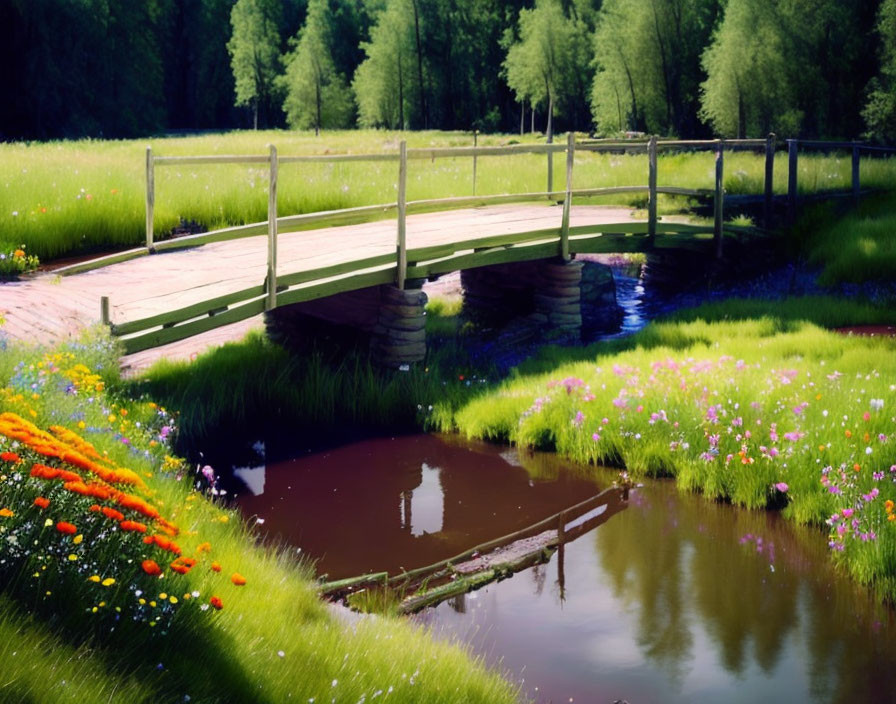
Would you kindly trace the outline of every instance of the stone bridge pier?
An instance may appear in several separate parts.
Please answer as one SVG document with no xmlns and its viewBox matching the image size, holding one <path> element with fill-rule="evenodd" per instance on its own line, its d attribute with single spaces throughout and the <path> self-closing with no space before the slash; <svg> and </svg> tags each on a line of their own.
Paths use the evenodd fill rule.
<svg viewBox="0 0 896 704">
<path fill-rule="evenodd" d="M 584 327 L 593 324 L 603 325 L 618 315 L 613 280 L 608 268 L 588 261 L 540 260 L 489 266 L 462 271 L 460 276 L 464 306 L 463 315 L 478 325 L 489 328 L 501 328 L 518 321 L 534 334 L 555 341 L 580 339 Z M 403 291 L 392 285 L 384 285 L 338 294 L 325 298 L 277 308 L 264 314 L 267 332 L 273 340 L 289 346 L 320 332 L 316 328 L 321 320 L 334 325 L 330 333 L 356 345 L 369 345 L 375 361 L 383 366 L 392 368 L 423 361 L 426 353 L 425 307 L 428 299 L 419 280 Z"/>
</svg>

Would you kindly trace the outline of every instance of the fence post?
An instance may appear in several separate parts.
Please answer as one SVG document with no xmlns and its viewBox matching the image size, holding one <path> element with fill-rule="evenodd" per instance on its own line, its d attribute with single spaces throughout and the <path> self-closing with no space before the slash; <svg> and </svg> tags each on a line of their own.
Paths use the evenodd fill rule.
<svg viewBox="0 0 896 704">
<path fill-rule="evenodd" d="M 561 238 L 561 256 L 564 261 L 571 260 L 569 248 L 569 224 L 572 193 L 572 179 L 575 145 L 575 136 L 574 132 L 569 132 L 567 136 L 566 185 L 566 191 L 562 215 Z"/>
<path fill-rule="evenodd" d="M 791 222 L 795 219 L 797 210 L 797 192 L 798 160 L 798 139 L 788 139 L 788 218 Z"/>
<path fill-rule="evenodd" d="M 110 305 L 109 296 L 101 296 L 101 321 L 104 326 L 110 326 L 111 324 Z"/>
<path fill-rule="evenodd" d="M 854 205 L 858 206 L 860 199 L 860 148 L 859 144 L 854 142 L 852 149 L 852 185 Z"/>
<path fill-rule="evenodd" d="M 472 193 L 475 197 L 476 193 L 477 164 L 477 156 L 475 150 L 478 145 L 478 130 L 475 130 L 473 135 L 474 139 L 473 170 L 473 184 Z"/>
<path fill-rule="evenodd" d="M 654 245 L 656 235 L 657 215 L 657 139 L 656 135 L 651 135 L 648 142 L 648 242 L 651 249 Z"/>
<path fill-rule="evenodd" d="M 277 287 L 277 193 L 278 167 L 278 157 L 275 145 L 269 145 L 270 174 L 269 181 L 268 222 L 268 254 L 267 293 L 266 310 L 272 310 L 276 307 Z"/>
<path fill-rule="evenodd" d="M 549 150 L 547 154 L 547 191 L 549 194 L 553 192 L 553 153 Z M 547 138 L 547 144 L 550 145 L 553 143 L 553 136 L 552 132 L 549 132 Z M 548 197 L 550 200 L 550 195 Z"/>
<path fill-rule="evenodd" d="M 723 229 L 724 207 L 724 190 L 723 186 L 724 170 L 724 140 L 717 140 L 715 179 L 714 225 L 714 239 L 716 247 L 716 257 L 721 259 L 723 251 Z"/>
<path fill-rule="evenodd" d="M 146 199 L 145 204 L 146 226 L 146 247 L 150 253 L 154 253 L 154 234 L 153 230 L 154 226 L 154 161 L 151 146 L 146 146 Z"/>
<path fill-rule="evenodd" d="M 398 219 L 397 246 L 397 285 L 399 289 L 404 289 L 407 270 L 406 225 L 406 191 L 407 169 L 407 149 L 406 140 L 400 141 L 398 197 L 397 205 Z"/>
<path fill-rule="evenodd" d="M 766 138 L 765 153 L 765 180 L 764 203 L 764 227 L 770 230 L 772 219 L 773 191 L 774 162 L 775 154 L 775 133 L 769 133 Z"/>
</svg>

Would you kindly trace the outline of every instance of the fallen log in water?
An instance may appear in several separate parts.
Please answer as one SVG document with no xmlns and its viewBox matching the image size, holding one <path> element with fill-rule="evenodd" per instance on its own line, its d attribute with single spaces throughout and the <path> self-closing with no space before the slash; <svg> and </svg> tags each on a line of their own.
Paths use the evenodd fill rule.
<svg viewBox="0 0 896 704">
<path fill-rule="evenodd" d="M 341 598 L 359 589 L 381 585 L 383 589 L 391 591 L 400 601 L 397 609 L 399 613 L 410 614 L 453 597 L 482 587 L 491 582 L 505 578 L 532 565 L 548 561 L 558 547 L 575 539 L 599 525 L 627 506 L 629 486 L 610 488 L 582 502 L 516 532 L 479 545 L 452 557 L 427 566 L 402 572 L 390 578 L 386 572 L 373 573 L 321 584 L 320 593 L 334 599 Z"/>
</svg>

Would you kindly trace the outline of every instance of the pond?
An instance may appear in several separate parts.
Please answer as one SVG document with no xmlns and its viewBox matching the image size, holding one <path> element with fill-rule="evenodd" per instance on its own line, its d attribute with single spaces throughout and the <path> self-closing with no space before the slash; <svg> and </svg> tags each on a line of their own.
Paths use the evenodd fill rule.
<svg viewBox="0 0 896 704">
<path fill-rule="evenodd" d="M 823 536 L 816 530 L 793 526 L 772 512 L 750 512 L 679 493 L 671 482 L 656 481 L 631 491 L 628 507 L 562 549 L 549 562 L 422 612 L 412 619 L 431 628 L 436 637 L 458 639 L 521 686 L 522 695 L 541 702 L 574 702 L 891 701 L 896 684 L 896 620 L 893 612 L 832 568 Z M 333 579 L 372 571 L 410 569 L 443 559 L 486 540 L 510 533 L 596 494 L 614 478 L 611 471 L 573 466 L 551 455 L 533 454 L 451 438 L 421 435 L 373 440 L 242 472 L 248 487 L 237 500 L 244 514 L 262 519 L 261 529 L 291 542 L 317 561 L 318 570 Z"/>
</svg>

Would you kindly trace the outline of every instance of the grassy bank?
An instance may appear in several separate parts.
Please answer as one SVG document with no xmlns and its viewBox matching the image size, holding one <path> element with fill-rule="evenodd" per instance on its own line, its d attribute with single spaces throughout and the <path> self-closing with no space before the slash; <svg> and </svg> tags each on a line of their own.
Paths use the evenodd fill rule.
<svg viewBox="0 0 896 704">
<path fill-rule="evenodd" d="M 890 193 L 864 199 L 858 208 L 844 215 L 838 215 L 838 206 L 834 204 L 818 205 L 808 210 L 791 233 L 793 249 L 806 258 L 810 264 L 822 270 L 820 282 L 827 285 L 845 283 L 896 282 L 896 239 L 892 236 L 896 228 L 896 200 Z"/>
<path fill-rule="evenodd" d="M 87 141 L 0 145 L 0 171 L 7 176 L 0 182 L 0 232 L 16 245 L 26 244 L 28 253 L 46 260 L 83 251 L 138 245 L 144 240 L 144 152 L 147 141 Z M 256 166 L 212 165 L 208 166 L 159 166 L 156 170 L 155 230 L 161 234 L 176 226 L 180 219 L 199 221 L 210 229 L 266 219 L 268 169 Z M 268 142 L 276 144 L 281 155 L 396 151 L 399 139 L 407 139 L 410 147 L 472 145 L 472 136 L 466 133 L 356 131 L 327 133 L 319 137 L 303 132 L 270 131 L 149 139 L 156 155 L 265 154 Z M 278 185 L 279 210 L 283 215 L 395 201 L 398 168 L 393 164 L 376 162 L 339 164 L 286 164 L 281 167 Z M 510 157 L 484 157 L 477 160 L 477 194 L 540 191 L 546 188 L 546 161 L 544 156 L 521 155 Z M 467 158 L 412 162 L 408 179 L 408 199 L 415 199 L 472 194 L 472 161 Z M 645 156 L 579 154 L 576 158 L 575 183 L 583 187 L 645 185 L 647 169 Z M 714 167 L 711 153 L 660 155 L 659 184 L 695 188 L 713 188 Z M 806 155 L 800 159 L 800 190 L 810 191 L 850 187 L 850 158 Z M 750 153 L 726 154 L 725 189 L 729 194 L 762 192 L 764 157 Z M 862 182 L 869 187 L 890 187 L 894 168 L 886 162 L 868 162 L 862 165 Z M 776 157 L 775 191 L 786 192 L 786 154 Z M 535 140 L 533 136 L 481 136 L 479 143 L 485 145 Z M 676 212 L 688 204 L 683 199 L 660 196 L 660 212 Z M 564 188 L 564 155 L 554 156 L 555 189 Z M 643 196 L 615 197 L 614 203 L 643 205 Z"/>
<path fill-rule="evenodd" d="M 260 702 L 386 699 L 393 701 L 511 701 L 514 694 L 499 677 L 472 663 L 461 650 L 432 641 L 426 634 L 390 618 L 345 623 L 320 604 L 307 569 L 290 549 L 256 545 L 250 526 L 212 500 L 207 470 L 197 481 L 193 470 L 171 455 L 167 443 L 175 432 L 169 412 L 148 400 L 130 401 L 117 397 L 115 349 L 103 339 L 43 353 L 10 347 L 0 352 L 0 659 L 0 701 L 245 701 Z"/>
<path fill-rule="evenodd" d="M 680 487 L 749 508 L 781 508 L 785 516 L 798 522 L 824 526 L 833 555 L 858 580 L 896 599 L 896 516 L 891 519 L 896 492 L 893 444 L 896 440 L 896 341 L 890 338 L 845 336 L 822 329 L 817 323 L 829 326 L 896 321 L 893 313 L 851 302 L 815 298 L 769 303 L 731 301 L 681 313 L 677 319 L 655 323 L 630 339 L 578 349 L 546 348 L 538 358 L 523 364 L 509 380 L 459 408 L 437 403 L 432 420 L 444 429 L 456 429 L 467 436 L 553 450 L 584 463 L 607 463 L 624 467 L 633 477 L 674 475 Z"/>
</svg>

